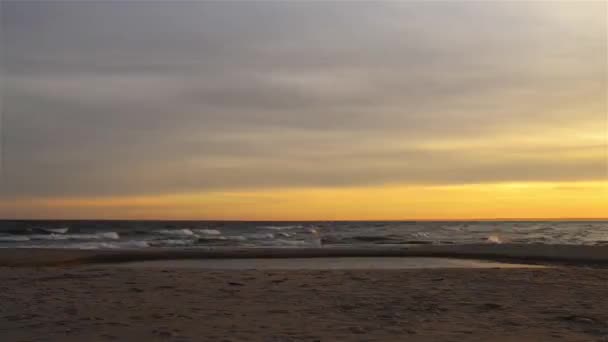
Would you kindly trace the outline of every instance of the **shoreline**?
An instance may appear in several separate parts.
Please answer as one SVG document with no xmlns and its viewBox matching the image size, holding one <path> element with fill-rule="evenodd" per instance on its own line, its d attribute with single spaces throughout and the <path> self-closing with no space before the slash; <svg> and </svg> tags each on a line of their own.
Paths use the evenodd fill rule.
<svg viewBox="0 0 608 342">
<path fill-rule="evenodd" d="M 481 269 L 544 268 L 552 266 L 496 262 L 485 260 L 432 257 L 349 257 L 342 258 L 337 257 L 321 258 L 284 258 L 262 259 L 258 258 L 250 259 L 195 259 L 140 261 L 112 264 L 104 264 L 102 266 L 127 268 L 160 269 L 170 269 L 174 270 L 185 269 L 197 269 L 205 271 L 220 270 L 226 271 L 230 270 L 241 271 L 253 270 L 266 271 L 337 271 L 360 270 L 409 270 L 416 269 L 420 270 L 439 269 Z"/>
<path fill-rule="evenodd" d="M 0 249 L 0 266 L 13 267 L 63 266 L 73 266 L 91 264 L 101 264 L 164 260 L 207 259 L 253 259 L 355 257 L 416 257 L 470 259 L 527 264 L 550 264 L 584 266 L 608 267 L 608 246 L 552 245 L 485 244 L 484 244 L 473 244 L 469 245 L 442 245 L 407 247 L 358 247 L 354 248 L 332 247 L 306 248 L 203 248 L 189 249 L 185 248 L 113 249 L 103 250 L 26 248 L 8 248 Z"/>
</svg>

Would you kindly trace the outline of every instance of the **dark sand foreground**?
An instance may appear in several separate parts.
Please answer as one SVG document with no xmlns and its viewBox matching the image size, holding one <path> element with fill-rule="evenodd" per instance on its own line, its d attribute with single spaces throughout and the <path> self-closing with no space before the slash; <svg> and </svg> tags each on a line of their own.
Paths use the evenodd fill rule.
<svg viewBox="0 0 608 342">
<path fill-rule="evenodd" d="M 579 266 L 557 266 L 545 268 L 428 269 L 378 270 L 214 270 L 198 268 L 146 267 L 85 264 L 76 266 L 32 267 L 0 267 L 0 341 L 466 341 L 608 341 L 608 269 Z"/>
</svg>

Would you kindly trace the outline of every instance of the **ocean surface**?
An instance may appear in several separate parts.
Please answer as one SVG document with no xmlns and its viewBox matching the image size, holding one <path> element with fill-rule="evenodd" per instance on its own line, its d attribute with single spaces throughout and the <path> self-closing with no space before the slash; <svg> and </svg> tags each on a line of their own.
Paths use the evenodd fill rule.
<svg viewBox="0 0 608 342">
<path fill-rule="evenodd" d="M 0 221 L 0 248 L 21 247 L 42 247 L 87 249 L 168 247 L 194 248 L 219 246 L 232 247 L 283 247 L 287 248 L 347 246 L 400 246 L 430 244 L 462 244 L 479 243 L 498 244 L 502 243 L 539 244 L 608 245 L 608 221 L 551 221 L 515 222 L 511 221 L 397 222 L 221 222 L 199 221 L 6 221 Z"/>
</svg>

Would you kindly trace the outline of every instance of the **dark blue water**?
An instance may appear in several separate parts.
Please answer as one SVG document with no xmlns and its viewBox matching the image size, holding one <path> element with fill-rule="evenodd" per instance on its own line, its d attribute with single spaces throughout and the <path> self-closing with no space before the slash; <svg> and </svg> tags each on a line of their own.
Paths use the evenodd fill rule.
<svg viewBox="0 0 608 342">
<path fill-rule="evenodd" d="M 222 222 L 200 221 L 0 221 L 0 247 L 49 247 L 90 249 L 95 248 L 200 247 L 220 246 L 235 247 L 283 247 L 287 248 L 337 246 L 356 246 L 491 243 L 608 245 L 608 221 L 569 221 L 499 222 L 495 221 L 411 222 Z"/>
</svg>

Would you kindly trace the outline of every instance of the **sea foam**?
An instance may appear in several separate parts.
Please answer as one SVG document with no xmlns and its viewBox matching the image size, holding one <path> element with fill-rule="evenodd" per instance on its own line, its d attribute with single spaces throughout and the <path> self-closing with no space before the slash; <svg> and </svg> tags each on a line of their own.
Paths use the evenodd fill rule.
<svg viewBox="0 0 608 342">
<path fill-rule="evenodd" d="M 58 234 L 66 234 L 69 230 L 69 228 L 65 227 L 67 228 L 37 228 L 41 231 Z"/>
<path fill-rule="evenodd" d="M 193 231 L 189 229 L 166 229 L 162 230 L 156 231 L 156 233 L 164 235 L 179 236 L 193 236 L 195 235 Z"/>
<path fill-rule="evenodd" d="M 100 233 L 86 234 L 36 234 L 28 236 L 32 240 L 100 240 L 104 239 L 111 240 L 116 240 L 120 239 L 120 235 L 115 232 L 98 232 Z"/>
<path fill-rule="evenodd" d="M 258 228 L 273 230 L 283 230 L 300 229 L 304 227 L 301 225 L 287 225 L 283 226 L 262 226 Z"/>
<path fill-rule="evenodd" d="M 29 237 L 23 236 L 0 236 L 0 242 L 18 242 L 29 241 L 30 239 Z"/>
<path fill-rule="evenodd" d="M 198 229 L 194 231 L 198 234 L 209 235 L 221 235 L 221 233 L 219 230 L 211 229 Z"/>
</svg>

